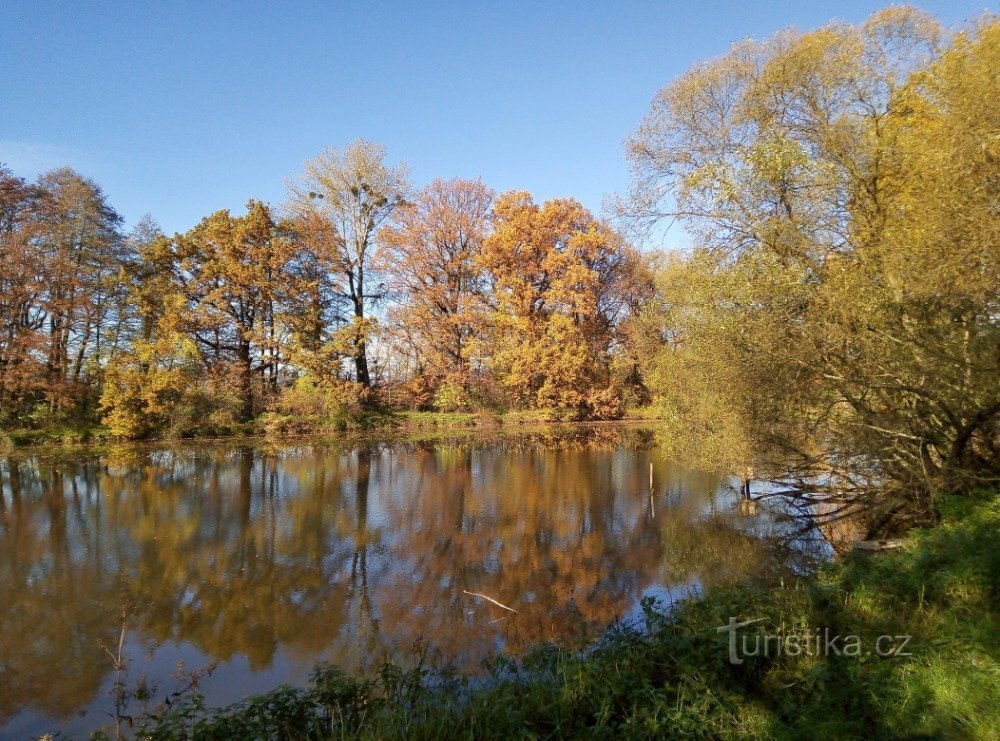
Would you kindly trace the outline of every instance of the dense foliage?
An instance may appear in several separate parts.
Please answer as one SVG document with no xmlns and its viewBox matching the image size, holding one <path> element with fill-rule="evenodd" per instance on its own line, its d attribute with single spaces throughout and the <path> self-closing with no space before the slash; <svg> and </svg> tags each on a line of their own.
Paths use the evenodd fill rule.
<svg viewBox="0 0 1000 741">
<path fill-rule="evenodd" d="M 479 181 L 438 181 L 412 192 L 402 166 L 387 166 L 382 148 L 360 140 L 342 152 L 330 151 L 309 164 L 282 212 L 252 200 L 244 216 L 218 210 L 188 232 L 168 237 L 147 220 L 129 235 L 119 233 L 120 220 L 96 185 L 68 169 L 44 176 L 34 185 L 3 171 L 3 257 L 13 268 L 4 272 L 0 351 L 0 423 L 9 428 L 101 421 L 116 437 L 215 434 L 240 430 L 256 419 L 275 430 L 301 430 L 336 423 L 375 405 L 444 410 L 557 408 L 573 416 L 620 416 L 622 388 L 638 380 L 630 373 L 619 330 L 652 286 L 639 258 L 612 229 L 570 199 L 536 205 L 528 194 L 510 193 L 499 198 Z"/>
<path fill-rule="evenodd" d="M 676 447 L 714 455 L 751 476 L 763 466 L 783 477 L 787 493 L 838 500 L 846 506 L 878 506 L 871 527 L 931 518 L 933 493 L 994 484 L 1000 475 L 1000 22 L 987 18 L 977 28 L 949 37 L 934 20 L 909 7 L 885 9 L 857 27 L 836 23 L 809 33 L 785 32 L 765 42 L 740 42 L 726 56 L 692 69 L 658 94 L 650 113 L 628 145 L 636 179 L 623 211 L 653 224 L 668 215 L 683 221 L 697 240 L 690 254 L 665 260 L 658 272 L 657 299 L 647 307 L 639 333 L 646 383 L 660 393 L 677 430 Z"/>
</svg>

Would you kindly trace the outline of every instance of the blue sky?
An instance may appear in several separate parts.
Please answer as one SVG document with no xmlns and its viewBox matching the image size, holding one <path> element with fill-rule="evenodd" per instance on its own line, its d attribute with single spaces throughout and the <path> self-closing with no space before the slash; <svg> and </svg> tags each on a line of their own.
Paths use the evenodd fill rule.
<svg viewBox="0 0 1000 741">
<path fill-rule="evenodd" d="M 360 136 L 385 144 L 393 160 L 406 160 L 416 185 L 438 177 L 481 177 L 495 189 L 528 189 L 539 199 L 572 195 L 597 212 L 604 194 L 623 189 L 628 182 L 621 141 L 638 124 L 655 92 L 695 62 L 723 53 L 732 42 L 747 36 L 764 37 L 783 27 L 812 28 L 834 18 L 857 22 L 886 2 L 613 2 L 547 3 L 183 2 L 55 2 L 5 0 L 0 6 L 0 160 L 25 177 L 67 163 L 99 182 L 130 226 L 148 212 L 169 232 L 186 229 L 220 207 L 239 211 L 250 196 L 280 204 L 286 180 L 326 146 L 341 146 Z M 954 0 L 920 4 L 949 24 L 980 15 L 986 3 Z"/>
</svg>

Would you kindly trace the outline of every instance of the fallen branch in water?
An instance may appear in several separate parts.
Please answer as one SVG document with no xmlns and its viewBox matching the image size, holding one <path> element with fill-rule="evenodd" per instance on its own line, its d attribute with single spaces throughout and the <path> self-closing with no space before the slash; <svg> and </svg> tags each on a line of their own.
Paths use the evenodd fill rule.
<svg viewBox="0 0 1000 741">
<path fill-rule="evenodd" d="M 504 609 L 516 614 L 517 610 L 507 606 L 492 598 L 484 594 L 463 590 L 463 593 L 467 595 L 479 597 L 484 599 Z"/>
</svg>

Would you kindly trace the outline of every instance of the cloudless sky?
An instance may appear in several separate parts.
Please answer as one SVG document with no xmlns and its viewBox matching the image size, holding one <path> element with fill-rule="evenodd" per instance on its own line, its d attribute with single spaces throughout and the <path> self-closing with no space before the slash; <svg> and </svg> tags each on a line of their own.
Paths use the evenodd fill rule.
<svg viewBox="0 0 1000 741">
<path fill-rule="evenodd" d="M 44 2 L 40 0 L 0 0 L 0 160 L 25 178 L 67 163 L 97 181 L 130 226 L 148 212 L 169 232 L 189 229 L 203 216 L 222 207 L 239 212 L 250 197 L 281 204 L 286 180 L 326 146 L 341 146 L 361 136 L 387 145 L 391 160 L 406 160 L 418 185 L 437 177 L 481 177 L 496 190 L 527 189 L 538 199 L 573 195 L 597 213 L 604 194 L 624 189 L 629 179 L 621 142 L 638 124 L 655 92 L 694 63 L 724 53 L 731 43 L 748 36 L 763 38 L 784 27 L 813 28 L 833 18 L 857 23 L 886 2 L 566 2 L 246 2 Z M 919 5 L 950 25 L 978 16 L 987 7 L 983 0 L 925 1 Z"/>
</svg>

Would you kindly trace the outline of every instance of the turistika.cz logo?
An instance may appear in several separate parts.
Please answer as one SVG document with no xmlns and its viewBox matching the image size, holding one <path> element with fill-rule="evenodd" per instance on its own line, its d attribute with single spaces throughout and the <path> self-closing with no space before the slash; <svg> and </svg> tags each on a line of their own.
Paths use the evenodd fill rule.
<svg viewBox="0 0 1000 741">
<path fill-rule="evenodd" d="M 742 621 L 735 617 L 730 617 L 728 625 L 718 627 L 717 632 L 729 632 L 729 661 L 735 665 L 743 664 L 745 658 L 761 656 L 771 658 L 783 656 L 839 656 L 854 657 L 871 655 L 873 651 L 878 656 L 884 658 L 908 657 L 912 654 L 907 649 L 912 635 L 881 635 L 876 638 L 873 646 L 866 647 L 862 637 L 854 634 L 842 635 L 828 628 L 823 628 L 789 631 L 780 630 L 774 633 L 746 632 L 743 629 L 763 619 Z"/>
</svg>

